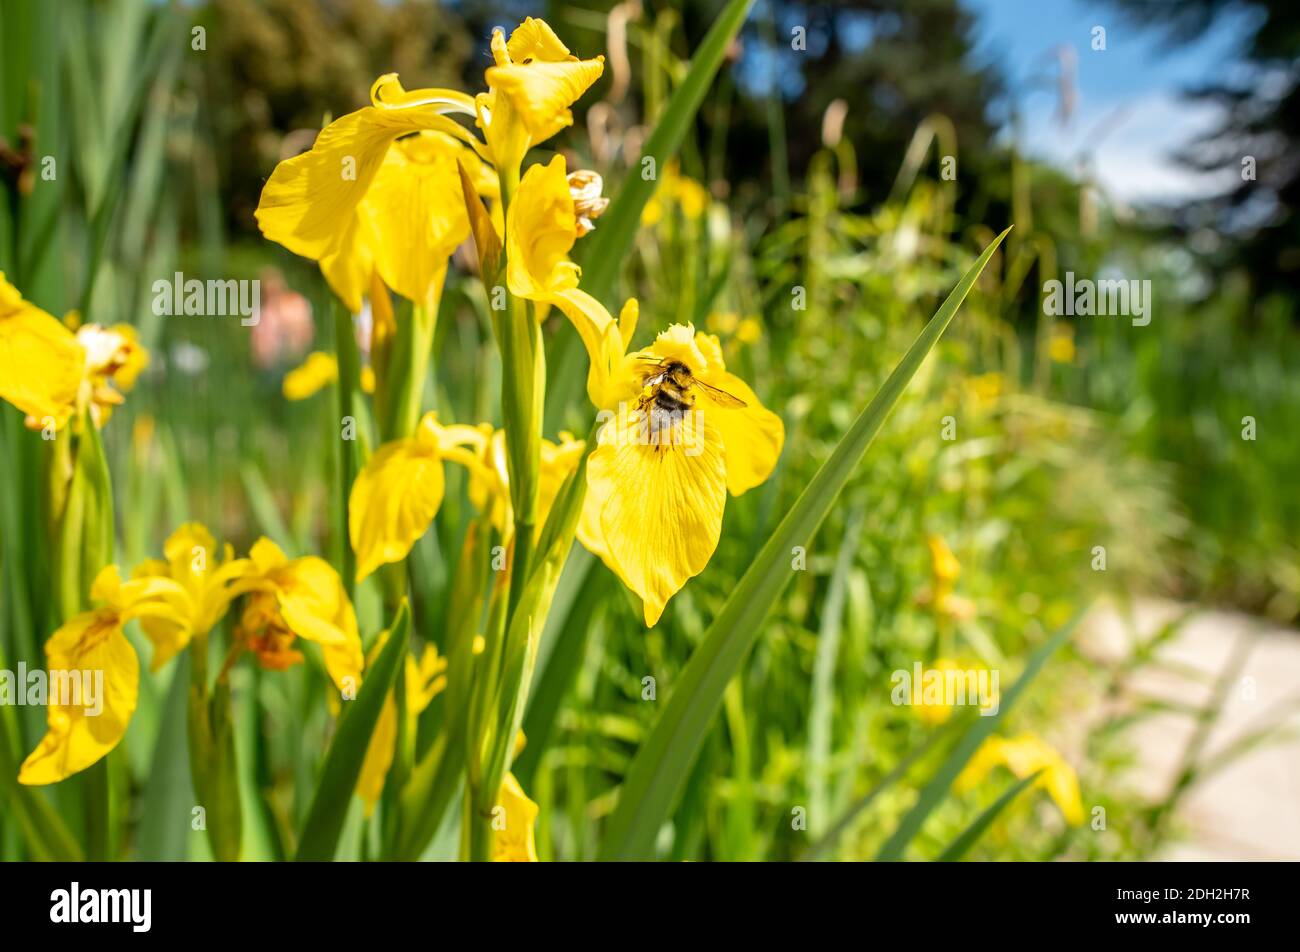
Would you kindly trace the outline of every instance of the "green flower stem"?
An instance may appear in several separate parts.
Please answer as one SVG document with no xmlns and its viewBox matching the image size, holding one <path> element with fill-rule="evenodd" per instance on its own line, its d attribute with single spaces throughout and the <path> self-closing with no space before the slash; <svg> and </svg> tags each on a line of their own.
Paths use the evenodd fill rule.
<svg viewBox="0 0 1300 952">
<path fill-rule="evenodd" d="M 385 442 L 414 435 L 421 416 L 421 402 L 429 369 L 441 293 L 440 289 L 423 304 L 414 304 L 408 321 L 400 315 L 396 318 L 397 330 L 376 395 L 380 441 Z"/>
<path fill-rule="evenodd" d="M 537 518 L 541 428 L 544 399 L 545 372 L 539 327 L 526 302 L 509 293 L 508 287 L 488 287 L 489 303 L 504 302 L 504 318 L 496 322 L 503 369 L 502 405 L 514 533 L 509 586 L 500 629 L 492 631 L 487 650 L 480 662 L 470 725 L 468 759 L 469 775 L 463 819 L 462 854 L 473 861 L 491 858 L 492 816 L 504 762 L 497 752 L 512 743 L 513 737 L 502 737 L 511 725 L 501 720 L 489 726 L 487 714 L 496 708 L 498 699 L 517 695 L 525 668 L 510 663 L 512 622 L 529 580 Z M 509 207 L 520 181 L 518 168 L 498 169 L 502 204 L 509 222 Z M 507 274 L 508 262 L 502 261 L 497 274 Z M 480 761 L 487 747 L 487 763 Z"/>
<path fill-rule="evenodd" d="M 489 862 L 492 857 L 494 833 L 491 810 L 485 815 L 475 807 L 474 799 L 468 790 L 465 800 L 465 813 L 462 828 L 462 858 L 473 862 Z"/>
<path fill-rule="evenodd" d="M 512 560 L 509 620 L 527 579 L 537 512 L 541 425 L 544 402 L 545 367 L 539 327 L 526 302 L 504 288 L 488 290 L 490 298 L 504 296 L 505 320 L 501 325 L 500 342 L 503 367 L 502 407 L 507 448 L 507 462 L 515 532 L 515 550 Z M 518 169 L 501 169 L 499 174 L 501 196 L 506 215 L 519 182 Z M 502 274 L 508 265 L 502 261 Z"/>
<path fill-rule="evenodd" d="M 333 305 L 336 356 L 339 374 L 337 387 L 339 422 L 340 429 L 347 418 L 355 421 L 353 401 L 360 374 L 359 357 L 351 315 L 347 307 L 335 298 Z M 355 555 L 350 544 L 349 527 L 349 497 L 358 469 L 355 441 L 340 440 L 340 469 L 338 511 L 341 558 L 340 571 L 349 599 L 355 601 Z"/>
</svg>

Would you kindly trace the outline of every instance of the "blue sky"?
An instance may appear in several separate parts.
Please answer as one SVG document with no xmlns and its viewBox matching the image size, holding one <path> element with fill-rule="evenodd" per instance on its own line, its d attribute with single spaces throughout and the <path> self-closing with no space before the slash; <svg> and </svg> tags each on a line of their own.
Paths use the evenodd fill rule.
<svg viewBox="0 0 1300 952">
<path fill-rule="evenodd" d="M 1170 155 L 1176 148 L 1217 123 L 1214 109 L 1179 98 L 1181 88 L 1222 77 L 1236 62 L 1246 22 L 1241 18 L 1225 19 L 1193 46 L 1168 47 L 1157 31 L 1129 26 L 1109 5 L 1081 0 L 962 0 L 977 17 L 978 57 L 1002 73 L 1021 114 L 1021 143 L 1027 151 L 1072 169 L 1089 160 L 1102 186 L 1112 197 L 1129 202 L 1174 200 L 1212 192 L 1239 172 L 1228 168 L 1222 175 L 1198 176 L 1179 166 Z M 1077 65 L 1077 104 L 1070 122 L 1062 128 L 1057 115 L 1059 99 L 1055 83 L 1042 80 L 1057 73 L 1057 49 L 1069 46 Z M 1106 29 L 1106 51 L 1094 51 L 1090 45 L 1094 26 Z"/>
</svg>

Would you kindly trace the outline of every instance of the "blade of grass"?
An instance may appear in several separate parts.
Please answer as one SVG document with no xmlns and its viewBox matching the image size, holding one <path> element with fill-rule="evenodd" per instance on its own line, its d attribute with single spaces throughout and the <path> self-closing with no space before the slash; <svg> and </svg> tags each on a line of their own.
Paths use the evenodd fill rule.
<svg viewBox="0 0 1300 952">
<path fill-rule="evenodd" d="M 577 590 L 574 606 L 553 604 L 543 636 L 535 677 L 537 684 L 531 694 L 522 730 L 528 742 L 511 768 L 524 789 L 530 789 L 535 772 L 542 756 L 550 746 L 551 735 L 563 700 L 577 677 L 590 635 L 596 609 L 607 592 L 604 575 L 588 580 L 589 571 L 595 560 L 585 549 L 575 548 L 571 554 L 566 572 L 573 571 Z M 544 660 L 541 654 L 542 650 L 548 651 Z"/>
<path fill-rule="evenodd" d="M 409 644 L 410 613 L 404 600 L 399 608 L 389 637 L 374 666 L 369 671 L 355 700 L 350 702 L 327 754 L 305 823 L 295 861 L 331 861 L 334 856 L 370 740 L 388 694 L 392 689 Z"/>
<path fill-rule="evenodd" d="M 80 847 L 59 815 L 39 790 L 18 784 L 16 780 L 21 756 L 16 746 L 18 735 L 16 720 L 9 705 L 0 706 L 0 792 L 0 802 L 5 804 L 6 815 L 15 819 L 32 858 L 45 861 L 80 861 L 84 859 Z"/>
<path fill-rule="evenodd" d="M 807 547 L 908 383 L 942 334 L 1007 232 L 1003 232 L 977 259 L 939 309 L 768 540 L 738 585 L 689 661 L 654 730 L 636 754 L 607 827 L 601 855 L 606 859 L 637 859 L 651 856 L 659 828 L 668 819 L 722 700 L 726 685 L 739 669 L 762 629 L 762 623 L 791 576 L 789 557 L 794 547 Z"/>
<path fill-rule="evenodd" d="M 1069 638 L 1082 615 L 1081 611 L 1032 654 L 1018 680 L 1002 697 L 996 714 L 976 719 L 920 794 L 915 804 L 877 854 L 876 861 L 893 861 L 901 859 L 907 846 L 920 830 L 925 820 L 946 794 L 970 758 L 984 741 L 994 732 L 1054 652 Z"/>
<path fill-rule="evenodd" d="M 945 849 L 936 861 L 943 862 L 954 862 L 960 860 L 981 837 L 1001 812 L 1041 775 L 1042 769 L 1020 780 L 1006 791 Z"/>
<path fill-rule="evenodd" d="M 965 720 L 959 717 L 950 719 L 936 730 L 932 731 L 920 745 L 910 752 L 883 778 L 840 817 L 822 838 L 815 843 L 801 859 L 801 861 L 815 861 L 823 858 L 852 827 L 864 811 L 886 790 L 906 776 L 911 767 L 953 733 L 957 725 L 964 724 Z"/>
<path fill-rule="evenodd" d="M 177 660 L 168 692 L 144 792 L 137 851 L 139 859 L 149 861 L 183 861 L 188 859 L 191 809 L 195 801 L 189 769 L 188 739 L 185 727 L 188 694 L 190 655 L 186 651 Z"/>
<path fill-rule="evenodd" d="M 809 713 L 809 732 L 807 762 L 807 781 L 809 793 L 809 816 L 812 829 L 817 834 L 823 829 L 821 819 L 829 812 L 827 786 L 834 700 L 834 679 L 840 644 L 848 576 L 857 548 L 864 513 L 860 507 L 850 512 L 823 606 L 814 665 Z"/>
</svg>

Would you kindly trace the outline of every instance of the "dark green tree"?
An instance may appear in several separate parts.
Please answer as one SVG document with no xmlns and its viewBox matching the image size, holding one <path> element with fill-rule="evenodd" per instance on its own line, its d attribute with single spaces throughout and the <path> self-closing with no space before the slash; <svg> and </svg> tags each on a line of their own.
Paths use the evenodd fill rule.
<svg viewBox="0 0 1300 952">
<path fill-rule="evenodd" d="M 1181 219 L 1188 230 L 1208 225 L 1235 239 L 1219 250 L 1220 264 L 1242 264 L 1257 294 L 1293 294 L 1300 274 L 1300 7 L 1292 0 L 1110 0 L 1130 20 L 1162 33 L 1171 44 L 1189 43 L 1224 25 L 1229 16 L 1248 24 L 1241 52 L 1245 69 L 1229 69 L 1227 63 L 1206 72 L 1215 78 L 1186 91 L 1190 98 L 1223 106 L 1223 122 L 1183 150 L 1180 158 L 1191 167 L 1209 172 L 1229 169 L 1239 173 L 1237 185 L 1209 200 L 1182 209 Z"/>
</svg>

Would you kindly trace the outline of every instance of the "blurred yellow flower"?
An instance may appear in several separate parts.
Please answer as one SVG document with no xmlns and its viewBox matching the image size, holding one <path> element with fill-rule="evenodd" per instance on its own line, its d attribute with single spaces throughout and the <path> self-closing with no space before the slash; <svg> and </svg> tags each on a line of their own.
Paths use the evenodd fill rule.
<svg viewBox="0 0 1300 952">
<path fill-rule="evenodd" d="M 480 466 L 470 472 L 469 496 L 476 509 L 487 516 L 495 529 L 506 539 L 513 531 L 513 512 L 511 506 L 504 430 L 498 429 L 491 434 L 483 449 Z M 539 492 L 536 532 L 540 534 L 553 503 L 563 483 L 579 464 L 586 442 L 575 439 L 569 432 L 561 432 L 559 444 L 544 438 L 541 442 Z"/>
<path fill-rule="evenodd" d="M 96 427 L 103 426 L 148 362 L 148 352 L 139 344 L 134 327 L 122 324 L 107 328 L 94 324 L 79 325 L 75 332 L 46 312 L 24 300 L 0 272 L 0 397 L 26 413 L 26 426 L 38 430 L 50 425 L 61 429 L 73 415 L 87 408 Z"/>
<path fill-rule="evenodd" d="M 493 821 L 494 836 L 492 858 L 494 862 L 538 862 L 535 843 L 535 825 L 539 809 L 536 803 L 529 799 L 513 774 L 507 773 L 501 786 Z"/>
<path fill-rule="evenodd" d="M 981 745 L 956 781 L 955 788 L 959 793 L 965 792 L 980 784 L 995 767 L 1003 766 L 1022 779 L 1042 770 L 1034 786 L 1046 790 L 1070 825 L 1078 825 L 1084 822 L 1084 813 L 1077 777 L 1074 770 L 1056 750 L 1037 736 L 1026 733 L 1013 738 L 991 737 Z"/>
<path fill-rule="evenodd" d="M 108 566 L 99 573 L 92 587 L 91 598 L 101 606 L 76 615 L 54 632 L 45 647 L 51 685 L 63 685 L 63 689 L 48 698 L 47 732 L 21 766 L 18 782 L 31 785 L 54 783 L 88 767 L 110 752 L 123 737 L 138 700 L 139 668 L 137 655 L 122 631 L 127 622 L 135 618 L 159 620 L 182 627 L 185 623 L 187 596 L 175 582 L 160 578 L 142 578 L 123 583 L 116 566 Z M 91 690 L 76 691 L 75 686 L 95 685 Z"/>
<path fill-rule="evenodd" d="M 493 163 L 500 170 L 517 169 L 528 150 L 550 138 L 574 122 L 570 108 L 602 74 L 604 56 L 582 61 L 573 55 L 544 20 L 529 17 L 513 31 L 507 41 L 502 30 L 493 30 L 491 45 L 494 63 L 484 74 L 490 91 L 475 98 L 479 126 L 483 131 Z"/>
<path fill-rule="evenodd" d="M 282 380 L 282 392 L 285 398 L 291 401 L 299 401 L 307 399 L 336 381 L 338 376 L 337 360 L 332 354 L 317 351 L 309 354 L 300 366 L 289 371 Z"/>
<path fill-rule="evenodd" d="M 696 333 L 692 325 L 672 325 L 648 348 L 610 365 L 615 377 L 602 388 L 607 397 L 639 392 L 634 404 L 623 404 L 603 428 L 588 464 L 588 490 L 578 536 L 642 601 L 646 626 L 656 625 L 668 600 L 707 564 L 719 540 L 727 492 L 737 496 L 768 479 L 785 441 L 782 420 L 764 407 L 747 383 L 726 371 L 717 337 Z"/>
<path fill-rule="evenodd" d="M 1005 381 L 1003 375 L 997 372 L 990 372 L 967 378 L 965 382 L 968 391 L 981 406 L 993 403 L 1005 390 Z"/>
<path fill-rule="evenodd" d="M 26 301 L 0 271 L 0 397 L 36 421 L 53 419 L 56 426 L 62 426 L 75 410 L 86 363 L 85 353 L 69 330 L 53 316 Z"/>
<path fill-rule="evenodd" d="M 641 223 L 644 227 L 652 227 L 664 218 L 667 207 L 677 205 L 688 220 L 697 220 L 707 211 L 710 201 L 709 192 L 701 183 L 680 173 L 677 163 L 673 162 L 665 167 L 655 192 L 642 210 Z"/>
<path fill-rule="evenodd" d="M 355 791 L 364 801 L 366 816 L 371 815 L 382 794 L 385 781 L 394 759 L 399 730 L 399 714 L 395 696 L 389 692 L 368 746 Z M 405 707 L 409 729 L 415 729 L 416 719 L 446 687 L 448 660 L 441 656 L 433 643 L 426 643 L 418 662 L 410 653 L 405 657 Z M 367 657 L 367 666 L 374 663 L 387 640 L 387 629 L 376 640 Z"/>
<path fill-rule="evenodd" d="M 296 636 L 320 645 L 327 673 L 340 691 L 356 690 L 362 674 L 363 656 L 355 613 L 338 573 L 324 560 L 312 555 L 290 560 L 273 541 L 261 537 L 250 550 L 251 575 L 240 584 L 240 589 L 251 593 L 235 634 L 243 646 L 256 655 L 262 666 L 279 671 L 303 659 L 291 646 Z"/>
<path fill-rule="evenodd" d="M 937 535 L 929 535 L 926 540 L 931 553 L 932 588 L 918 596 L 918 602 L 931 605 L 937 613 L 958 620 L 967 620 L 975 616 L 976 606 L 970 600 L 954 593 L 955 583 L 961 572 L 961 566 L 944 539 Z"/>
<path fill-rule="evenodd" d="M 752 317 L 747 317 L 742 319 L 736 332 L 736 336 L 739 341 L 746 344 L 750 344 L 757 343 L 762 337 L 763 330 L 761 322 Z"/>
<path fill-rule="evenodd" d="M 179 585 L 185 599 L 179 605 L 182 610 L 178 617 L 144 617 L 140 626 L 155 646 L 149 669 L 156 671 L 187 646 L 193 636 L 207 634 L 224 615 L 232 600 L 242 592 L 238 584 L 253 572 L 254 565 L 247 559 L 235 559 L 230 545 L 219 549 L 211 533 L 200 522 L 182 524 L 164 543 L 164 560 L 146 559 L 133 570 L 132 577 L 136 581 L 167 580 Z"/>
<path fill-rule="evenodd" d="M 461 425 L 441 426 L 432 412 L 422 417 L 415 436 L 383 444 L 357 476 L 349 500 L 349 536 L 357 558 L 357 582 L 362 580 L 384 564 L 402 561 L 429 526 L 441 505 L 445 486 L 443 460 L 455 461 L 473 471 L 478 468 L 491 430 Z"/>
<path fill-rule="evenodd" d="M 953 711 L 952 697 L 945 691 L 928 692 L 922 689 L 916 692 L 912 706 L 919 720 L 931 727 L 947 722 Z M 981 681 L 980 674 L 987 671 L 986 666 L 975 664 L 964 664 L 950 658 L 939 658 L 927 666 L 929 671 L 941 672 L 941 679 L 947 680 L 947 672 L 960 672 L 966 684 L 977 685 L 990 683 L 987 673 Z M 987 697 L 978 697 L 978 701 L 985 710 L 996 711 L 1000 702 L 1000 693 L 997 689 L 997 680 L 992 680 L 992 689 Z M 967 703 L 974 704 L 977 700 L 967 695 Z"/>
<path fill-rule="evenodd" d="M 740 322 L 740 316 L 734 312 L 714 312 L 709 315 L 707 322 L 709 329 L 715 333 L 724 336 L 734 334 Z"/>
<path fill-rule="evenodd" d="M 282 383 L 282 392 L 285 398 L 291 401 L 301 401 L 309 398 L 324 388 L 333 385 L 338 379 L 337 357 L 327 352 L 316 351 L 308 355 L 302 364 L 286 373 Z M 359 380 L 361 390 L 368 394 L 374 394 L 376 381 L 375 373 L 372 367 L 366 365 L 360 369 Z"/>
<path fill-rule="evenodd" d="M 122 323 L 107 329 L 93 323 L 78 327 L 75 338 L 86 354 L 85 379 L 82 389 L 87 393 L 92 416 L 97 426 L 102 426 L 111 414 L 112 408 L 124 402 L 122 394 L 130 391 L 141 371 L 147 366 L 149 359 L 148 351 L 139 343 L 135 328 Z"/>
<path fill-rule="evenodd" d="M 1055 325 L 1049 344 L 1049 355 L 1052 361 L 1060 363 L 1070 364 L 1074 362 L 1076 354 L 1073 329 L 1067 326 Z"/>
</svg>

